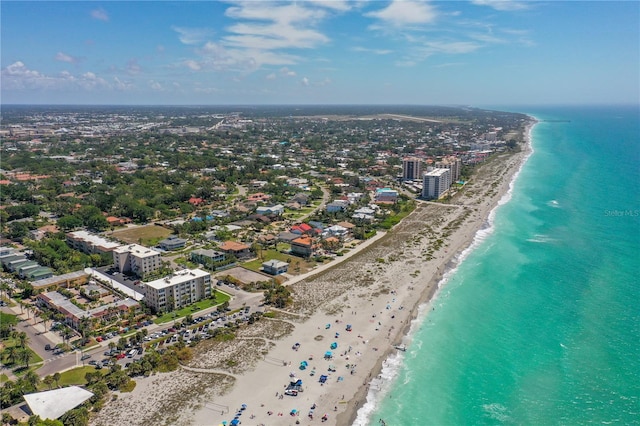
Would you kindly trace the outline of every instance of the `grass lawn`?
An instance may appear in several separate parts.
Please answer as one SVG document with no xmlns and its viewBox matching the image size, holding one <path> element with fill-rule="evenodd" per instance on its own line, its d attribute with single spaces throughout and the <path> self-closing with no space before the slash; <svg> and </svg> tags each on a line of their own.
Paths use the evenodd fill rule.
<svg viewBox="0 0 640 426">
<path fill-rule="evenodd" d="M 274 259 L 290 263 L 287 274 L 296 275 L 306 273 L 316 265 L 316 262 L 312 261 L 308 262 L 301 258 L 271 249 L 262 252 L 262 259 L 255 259 L 242 264 L 243 267 L 255 271 L 260 271 L 263 262 L 265 262 Z"/>
<path fill-rule="evenodd" d="M 60 373 L 60 377 L 59 384 L 61 387 L 73 385 L 82 385 L 86 384 L 85 376 L 87 372 L 92 372 L 99 371 L 105 374 L 110 370 L 108 368 L 99 370 L 92 366 L 84 366 Z M 49 390 L 48 386 L 43 383 L 39 383 L 38 390 L 42 391 Z M 54 388 L 56 386 L 55 381 L 53 385 Z"/>
<path fill-rule="evenodd" d="M 172 231 L 161 226 L 151 225 L 142 226 L 114 231 L 111 235 L 126 242 L 139 244 L 140 242 L 144 245 L 153 247 L 161 240 L 166 238 L 173 233 Z"/>
<path fill-rule="evenodd" d="M 206 299 L 199 301 L 194 304 L 173 312 L 166 313 L 154 320 L 154 323 L 161 324 L 180 319 L 188 315 L 192 315 L 201 310 L 219 305 L 231 299 L 231 296 L 218 290 L 216 292 L 216 296 L 214 300 Z"/>
<path fill-rule="evenodd" d="M 9 368 L 20 367 L 23 365 L 17 358 L 15 363 L 11 363 L 9 359 L 7 349 L 10 347 L 19 347 L 20 343 L 19 339 L 6 338 L 2 342 L 4 349 L 1 355 L 2 364 Z M 27 348 L 30 354 L 29 366 L 31 366 L 34 364 L 39 363 L 44 360 L 32 350 L 29 348 Z"/>
<path fill-rule="evenodd" d="M 250 261 L 243 263 L 242 262 L 242 266 L 248 269 L 255 271 L 260 271 L 263 262 L 265 262 L 274 259 L 286 262 L 288 259 L 292 259 L 292 256 L 272 249 L 262 250 L 262 259 L 254 259 Z"/>
<path fill-rule="evenodd" d="M 17 324 L 18 320 L 17 319 L 17 315 L 8 314 L 3 312 L 0 312 L 0 323 L 3 324 L 9 324 L 13 325 Z"/>
</svg>

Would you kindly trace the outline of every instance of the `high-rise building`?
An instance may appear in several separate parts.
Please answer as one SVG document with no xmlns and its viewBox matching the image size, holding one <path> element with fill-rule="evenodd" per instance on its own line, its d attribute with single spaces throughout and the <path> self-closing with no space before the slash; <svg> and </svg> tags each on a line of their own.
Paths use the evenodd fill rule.
<svg viewBox="0 0 640 426">
<path fill-rule="evenodd" d="M 129 244 L 117 248 L 112 251 L 115 266 L 121 273 L 132 272 L 140 277 L 161 267 L 162 265 L 161 254 L 155 250 L 135 244 Z"/>
<path fill-rule="evenodd" d="M 428 199 L 438 199 L 447 190 L 448 190 L 451 184 L 451 176 L 449 168 L 436 168 L 424 174 L 423 179 L 423 186 L 422 197 Z"/>
<path fill-rule="evenodd" d="M 403 166 L 402 179 L 405 180 L 416 180 L 422 178 L 422 163 L 421 159 L 413 157 L 403 158 L 402 168 Z"/>
<path fill-rule="evenodd" d="M 186 269 L 175 272 L 170 276 L 146 283 L 145 284 L 145 295 L 144 302 L 156 312 L 166 312 L 187 306 L 210 296 L 211 294 L 211 277 L 210 273 L 197 269 L 190 270 Z"/>
<path fill-rule="evenodd" d="M 450 170 L 451 176 L 451 181 L 455 182 L 459 180 L 461 171 L 462 164 L 460 159 L 452 155 L 452 156 L 443 157 L 442 160 L 435 163 L 435 168 L 445 168 Z"/>
</svg>

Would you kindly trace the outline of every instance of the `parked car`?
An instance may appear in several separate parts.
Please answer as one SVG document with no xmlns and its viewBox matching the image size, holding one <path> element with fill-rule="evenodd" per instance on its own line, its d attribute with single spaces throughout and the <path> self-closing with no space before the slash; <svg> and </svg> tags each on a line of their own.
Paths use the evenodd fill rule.
<svg viewBox="0 0 640 426">
<path fill-rule="evenodd" d="M 83 361 L 87 359 L 91 358 L 91 355 L 87 354 L 83 354 L 85 355 L 82 355 L 81 360 Z"/>
<path fill-rule="evenodd" d="M 49 350 L 53 349 L 52 348 L 50 344 L 46 344 L 45 346 L 45 350 L 49 351 Z"/>
</svg>

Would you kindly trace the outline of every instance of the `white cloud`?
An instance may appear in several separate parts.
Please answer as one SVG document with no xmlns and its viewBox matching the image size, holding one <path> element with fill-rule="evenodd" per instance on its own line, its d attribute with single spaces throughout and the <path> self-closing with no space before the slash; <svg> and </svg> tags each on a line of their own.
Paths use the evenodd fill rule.
<svg viewBox="0 0 640 426">
<path fill-rule="evenodd" d="M 303 77 L 302 81 L 301 79 L 301 84 L 305 86 L 309 86 L 310 83 L 308 78 L 307 77 Z"/>
<path fill-rule="evenodd" d="M 460 54 L 469 53 L 477 50 L 482 47 L 479 43 L 468 41 L 458 41 L 450 42 L 436 41 L 431 42 L 427 42 L 424 47 L 423 51 L 430 53 Z"/>
<path fill-rule="evenodd" d="M 277 77 L 275 73 L 272 73 L 268 74 L 265 78 L 265 79 L 270 80 L 275 80 Z"/>
<path fill-rule="evenodd" d="M 197 62 L 193 60 L 186 60 L 184 63 L 187 67 L 194 71 L 198 71 L 202 68 L 200 64 Z"/>
<path fill-rule="evenodd" d="M 141 66 L 137 63 L 137 59 L 132 59 L 127 62 L 126 70 L 127 74 L 131 75 L 135 75 L 139 74 L 142 70 Z"/>
<path fill-rule="evenodd" d="M 129 90 L 133 88 L 133 84 L 130 82 L 120 80 L 118 77 L 114 77 L 114 83 L 113 85 L 114 89 L 121 91 L 125 91 Z"/>
<path fill-rule="evenodd" d="M 330 15 L 330 11 L 346 10 L 344 2 L 336 2 L 333 6 L 320 2 L 279 3 L 265 2 L 243 2 L 234 4 L 224 12 L 227 17 L 237 21 L 225 28 L 226 34 L 218 39 L 206 41 L 195 51 L 200 57 L 183 64 L 194 70 L 194 63 L 203 71 L 230 71 L 249 73 L 257 70 L 266 65 L 277 66 L 294 65 L 302 59 L 292 51 L 296 50 L 316 48 L 329 42 L 329 38 L 317 29 L 318 24 Z M 187 29 L 174 27 L 183 41 L 195 41 L 196 37 L 184 37 L 194 34 Z"/>
<path fill-rule="evenodd" d="M 373 54 L 380 55 L 385 55 L 389 54 L 393 52 L 392 50 L 384 49 L 374 49 L 362 47 L 357 46 L 359 47 L 355 47 L 351 50 L 358 52 L 375 53 Z"/>
<path fill-rule="evenodd" d="M 499 11 L 514 11 L 528 9 L 529 5 L 522 1 L 504 0 L 471 0 L 472 3 L 479 6 L 487 6 Z"/>
<path fill-rule="evenodd" d="M 290 77 L 294 77 L 296 76 L 296 72 L 293 71 L 288 69 L 287 67 L 284 67 L 280 69 L 280 74 L 284 76 Z"/>
<path fill-rule="evenodd" d="M 351 9 L 351 5 L 347 2 L 342 0 L 307 0 L 308 2 L 318 6 L 341 12 L 347 11 Z"/>
<path fill-rule="evenodd" d="M 77 63 L 79 62 L 79 58 L 74 57 L 70 55 L 66 54 L 62 52 L 58 52 L 55 56 L 54 59 L 57 61 L 71 63 Z"/>
<path fill-rule="evenodd" d="M 434 7 L 430 4 L 425 2 L 394 0 L 385 8 L 364 14 L 365 16 L 379 19 L 386 24 L 396 27 L 402 27 L 406 25 L 425 24 L 433 23 L 437 17 L 437 13 Z"/>
<path fill-rule="evenodd" d="M 179 34 L 179 40 L 184 44 L 190 45 L 199 44 L 206 41 L 209 37 L 213 35 L 213 30 L 206 28 L 191 28 L 172 26 L 172 29 Z"/>
<path fill-rule="evenodd" d="M 157 91 L 164 91 L 164 88 L 159 82 L 152 80 L 149 81 L 149 86 L 152 90 Z"/>
<path fill-rule="evenodd" d="M 97 8 L 99 9 L 95 9 L 90 12 L 91 17 L 97 20 L 99 20 L 107 22 L 109 21 L 109 17 L 106 11 L 102 8 Z"/>
<path fill-rule="evenodd" d="M 86 90 L 107 89 L 117 88 L 117 84 L 111 84 L 101 77 L 92 72 L 87 72 L 83 74 L 77 75 L 72 74 L 68 71 L 63 71 L 57 75 L 53 76 L 46 75 L 38 71 L 29 69 L 23 62 L 17 61 L 1 70 L 0 75 L 3 90 L 72 90 L 82 89 Z"/>
</svg>

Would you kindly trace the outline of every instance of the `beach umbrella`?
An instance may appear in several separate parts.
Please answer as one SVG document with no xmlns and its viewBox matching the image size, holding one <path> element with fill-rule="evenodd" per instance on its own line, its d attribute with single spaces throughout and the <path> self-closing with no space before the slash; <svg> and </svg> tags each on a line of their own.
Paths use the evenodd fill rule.
<svg viewBox="0 0 640 426">
<path fill-rule="evenodd" d="M 233 426 L 235 426 L 239 425 L 240 422 L 239 419 L 236 419 L 232 420 L 230 424 Z"/>
</svg>

